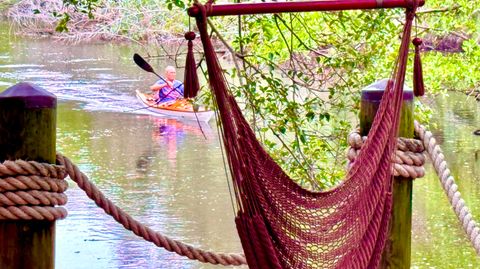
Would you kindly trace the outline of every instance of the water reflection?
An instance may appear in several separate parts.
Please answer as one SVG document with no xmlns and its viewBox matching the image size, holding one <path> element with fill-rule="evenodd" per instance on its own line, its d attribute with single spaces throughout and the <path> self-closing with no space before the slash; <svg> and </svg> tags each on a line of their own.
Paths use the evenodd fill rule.
<svg viewBox="0 0 480 269">
<path fill-rule="evenodd" d="M 152 143 L 137 160 L 137 171 L 142 174 L 147 174 L 151 170 L 151 166 L 155 156 L 161 152 L 166 155 L 167 162 L 164 165 L 172 170 L 177 170 L 177 157 L 178 149 L 185 141 L 187 135 L 192 135 L 196 137 L 202 137 L 205 139 L 205 143 L 211 143 L 215 138 L 216 134 L 212 132 L 212 129 L 208 123 L 192 121 L 182 121 L 174 119 L 151 117 L 146 117 L 151 121 L 154 126 L 152 134 Z"/>
<path fill-rule="evenodd" d="M 233 221 L 233 215 L 224 170 L 218 164 L 222 162 L 218 139 L 208 124 L 202 126 L 207 138 L 206 140 L 196 122 L 186 122 L 143 115 L 132 115 L 104 112 L 93 113 L 70 109 L 61 105 L 61 110 L 67 110 L 59 116 L 59 142 L 64 152 L 77 152 L 72 157 L 106 195 L 127 212 L 153 229 L 198 246 L 230 252 L 241 252 Z M 75 187 L 69 191 L 70 202 L 68 206 L 70 217 L 58 223 L 58 242 L 57 261 L 59 268 L 84 268 L 85 264 L 98 263 L 100 268 L 216 268 L 188 260 L 158 248 L 126 231 L 89 201 L 79 189 Z M 72 265 L 72 260 L 80 262 Z"/>
<path fill-rule="evenodd" d="M 415 181 L 414 187 L 413 229 L 412 244 L 412 268 L 480 268 L 480 262 L 475 253 L 452 209 L 436 175 L 430 164 L 427 168 L 427 177 Z M 449 96 L 437 98 L 434 104 L 433 132 L 436 139 L 441 145 L 447 162 L 463 196 L 474 217 L 480 218 L 480 185 L 479 181 L 480 161 L 476 156 L 480 146 L 480 137 L 473 135 L 473 131 L 480 126 L 480 110 L 477 102 L 473 98 L 469 99 L 463 94 L 450 93 Z"/>
</svg>

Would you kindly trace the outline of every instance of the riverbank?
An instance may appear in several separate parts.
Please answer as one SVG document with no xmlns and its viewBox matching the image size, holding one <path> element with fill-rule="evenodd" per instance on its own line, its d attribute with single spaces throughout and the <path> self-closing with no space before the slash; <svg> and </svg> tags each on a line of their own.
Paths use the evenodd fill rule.
<svg viewBox="0 0 480 269">
<path fill-rule="evenodd" d="M 4 0 L 0 2 L 0 18 L 2 17 L 6 17 L 6 14 L 7 10 L 15 4 L 16 0 Z"/>
<path fill-rule="evenodd" d="M 26 0 L 18 1 L 10 0 L 10 4 L 3 4 L 4 16 L 18 25 L 17 30 L 20 34 L 39 37 L 49 37 L 68 42 L 80 43 L 102 41 L 131 42 L 145 44 L 158 44 L 168 42 L 178 42 L 183 40 L 183 34 L 186 30 L 187 23 L 182 22 L 186 16 L 171 11 L 148 1 L 140 4 L 133 1 L 103 1 L 102 5 L 94 10 L 90 17 L 86 10 L 74 11 L 72 7 L 65 8 L 62 0 Z M 66 28 L 62 27 L 62 22 L 68 20 L 68 24 L 63 24 Z"/>
<path fill-rule="evenodd" d="M 22 34 L 37 36 L 49 36 L 66 41 L 80 42 L 103 41 L 127 41 L 156 44 L 182 38 L 184 32 L 188 30 L 188 18 L 183 10 L 174 8 L 170 11 L 165 4 L 159 4 L 154 1 L 126 1 L 104 0 L 98 8 L 94 8 L 90 17 L 87 10 L 73 10 L 73 8 L 66 8 L 62 0 L 5 0 L 0 3 L 0 14 L 17 23 Z M 453 31 L 444 31 L 440 34 L 426 34 L 423 49 L 445 52 L 462 52 L 462 45 L 463 41 L 470 39 L 472 35 Z M 68 14 L 68 24 L 60 25 L 65 18 L 64 14 Z M 459 4 L 449 8 L 454 11 L 460 8 Z M 433 29 L 419 27 L 424 32 Z M 476 18 L 479 14 L 474 12 L 470 15 Z M 428 10 L 425 12 L 438 11 L 436 10 Z"/>
<path fill-rule="evenodd" d="M 183 33 L 188 30 L 188 18 L 183 10 L 177 9 L 169 10 L 165 4 L 160 5 L 153 1 L 142 1 L 142 3 L 132 3 L 133 1 L 124 1 L 106 0 L 97 8 L 93 9 L 91 17 L 86 10 L 73 10 L 73 8 L 65 8 L 62 0 L 4 0 L 0 5 L 0 13 L 19 26 L 17 30 L 20 34 L 38 37 L 49 37 L 73 43 L 102 41 L 131 42 L 142 44 L 150 44 L 157 45 L 167 43 L 174 43 L 183 41 Z M 420 30 L 425 32 L 422 50 L 427 51 L 435 51 L 452 53 L 465 52 L 462 48 L 463 42 L 472 38 L 471 34 L 453 31 L 432 32 L 431 29 L 420 26 Z M 449 8 L 454 11 L 460 8 L 459 4 Z M 66 19 L 65 14 L 69 14 L 66 23 L 61 22 Z M 473 12 L 471 16 L 475 18 L 479 15 Z M 432 9 L 423 12 L 431 12 Z"/>
</svg>

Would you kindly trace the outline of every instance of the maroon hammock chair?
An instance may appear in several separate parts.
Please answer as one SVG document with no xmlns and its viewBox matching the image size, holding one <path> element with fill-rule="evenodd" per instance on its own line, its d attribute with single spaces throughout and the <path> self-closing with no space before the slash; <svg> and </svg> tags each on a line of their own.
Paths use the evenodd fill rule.
<svg viewBox="0 0 480 269">
<path fill-rule="evenodd" d="M 235 221 L 249 267 L 255 269 L 284 268 L 377 268 L 387 237 L 392 204 L 392 168 L 390 160 L 395 148 L 411 31 L 416 8 L 423 3 L 417 0 L 347 0 L 343 1 L 329 1 L 248 4 L 215 6 L 196 3 L 189 11 L 190 16 L 195 16 L 203 45 L 208 70 L 209 82 L 217 103 L 222 127 L 222 136 L 230 166 L 237 202 L 239 207 Z M 228 88 L 209 36 L 207 32 L 207 16 L 275 12 L 381 8 L 384 7 L 405 7 L 407 12 L 398 59 L 391 79 L 388 84 L 368 137 L 358 157 L 341 185 L 327 191 L 315 192 L 304 189 L 291 180 L 272 159 L 260 144 Z M 423 89 L 419 59 L 415 59 L 415 87 L 417 91 Z"/>
</svg>

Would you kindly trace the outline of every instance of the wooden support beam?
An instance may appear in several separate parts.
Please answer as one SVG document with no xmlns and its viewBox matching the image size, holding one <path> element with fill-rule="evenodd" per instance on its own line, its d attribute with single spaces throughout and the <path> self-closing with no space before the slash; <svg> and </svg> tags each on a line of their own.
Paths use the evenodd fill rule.
<svg viewBox="0 0 480 269">
<path fill-rule="evenodd" d="M 390 223 L 390 229 L 388 237 L 382 257 L 380 268 L 384 269 L 388 268 L 393 269 L 409 269 L 411 257 L 411 232 L 412 210 L 412 180 L 399 177 L 395 177 L 393 185 L 393 200 L 392 217 Z M 379 90 L 372 87 L 362 91 L 360 117 L 360 131 L 362 136 L 367 136 L 378 108 L 383 94 L 383 90 Z M 412 138 L 414 134 L 413 103 L 413 92 L 411 91 L 404 91 L 399 130 L 399 136 L 403 137 Z"/>
<path fill-rule="evenodd" d="M 39 87 L 28 83 L 19 83 L 0 93 L 0 161 L 21 159 L 55 164 L 56 146 L 56 96 Z M 2 220 L 0 224 L 0 268 L 17 269 L 33 268 L 38 269 L 50 269 L 54 267 L 55 222 L 45 221 L 24 221 Z"/>
<path fill-rule="evenodd" d="M 271 13 L 302 12 L 325 11 L 338 11 L 342 10 L 371 9 L 398 8 L 408 8 L 412 6 L 415 0 L 321 0 L 317 1 L 278 2 L 249 3 L 227 4 L 214 4 L 207 11 L 207 17 L 218 16 L 241 15 L 266 14 Z M 198 16 L 200 12 L 199 8 L 197 6 L 193 6 L 188 9 L 189 16 L 194 17 Z M 419 0 L 418 5 L 423 6 L 426 0 Z"/>
</svg>

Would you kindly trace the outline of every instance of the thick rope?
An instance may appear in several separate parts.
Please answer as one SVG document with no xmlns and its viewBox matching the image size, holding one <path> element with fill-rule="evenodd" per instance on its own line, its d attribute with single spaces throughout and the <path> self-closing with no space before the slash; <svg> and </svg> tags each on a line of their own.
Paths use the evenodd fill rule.
<svg viewBox="0 0 480 269">
<path fill-rule="evenodd" d="M 182 256 L 185 256 L 193 260 L 197 260 L 201 262 L 214 264 L 229 265 L 245 265 L 246 261 L 243 254 L 232 254 L 216 253 L 200 249 L 170 238 L 145 226 L 134 219 L 108 199 L 104 195 L 94 184 L 90 182 L 87 176 L 80 171 L 76 165 L 71 162 L 68 158 L 59 154 L 56 159 L 58 163 L 65 166 L 66 171 L 72 180 L 76 182 L 81 189 L 100 207 L 128 230 L 150 242 L 171 252 L 174 252 Z"/>
<path fill-rule="evenodd" d="M 0 220 L 45 220 L 52 221 L 65 218 L 68 212 L 62 207 L 57 207 L 66 204 L 67 200 L 67 196 L 63 193 L 67 188 L 68 184 L 64 179 L 66 175 L 64 168 L 60 166 L 19 160 L 15 161 L 6 161 L 0 165 Z"/>
<path fill-rule="evenodd" d="M 0 192 L 20 190 L 42 190 L 62 193 L 67 189 L 68 185 L 66 181 L 62 179 L 52 178 L 48 177 L 44 177 L 31 175 L 30 176 L 5 177 L 0 180 Z"/>
<path fill-rule="evenodd" d="M 207 263 L 226 265 L 246 265 L 244 254 L 220 254 L 202 250 L 170 238 L 152 230 L 135 220 L 105 197 L 69 159 L 61 155 L 57 155 L 57 160 L 62 166 L 20 160 L 14 161 L 6 161 L 0 165 L 0 219 L 47 220 L 52 221 L 58 219 L 65 218 L 67 214 L 65 209 L 54 205 L 64 205 L 68 200 L 63 193 L 68 185 L 64 179 L 67 174 L 78 184 L 95 203 L 127 229 L 148 241 L 167 250 L 192 259 Z M 424 176 L 423 165 L 425 160 L 420 152 L 425 148 L 431 159 L 436 172 L 440 179 L 443 188 L 457 216 L 477 253 L 480 255 L 480 231 L 463 199 L 448 168 L 442 152 L 433 135 L 417 122 L 415 122 L 415 131 L 422 143 L 412 139 L 400 139 L 397 145 L 395 161 L 395 175 L 415 178 L 419 175 Z M 352 162 L 358 154 L 365 138 L 360 137 L 359 133 L 352 133 L 348 140 L 351 147 L 348 156 Z M 412 172 L 409 167 L 422 168 Z M 399 168 L 405 168 L 407 175 Z"/>
<path fill-rule="evenodd" d="M 426 131 L 424 127 L 417 122 L 415 122 L 415 130 L 416 134 L 422 141 L 430 158 L 431 158 L 434 168 L 441 182 L 443 188 L 455 213 L 462 224 L 464 230 L 476 251 L 477 255 L 480 255 L 480 231 L 469 210 L 461 196 L 460 192 L 458 190 L 458 186 L 455 182 L 453 177 L 450 172 L 441 149 L 430 131 Z"/>
<path fill-rule="evenodd" d="M 423 177 L 426 174 L 423 166 L 425 162 L 425 157 L 423 154 L 424 148 L 420 140 L 400 138 L 398 140 L 396 153 L 393 160 L 394 176 L 401 176 L 401 177 L 414 179 Z M 348 138 L 348 142 L 350 146 L 347 155 L 349 161 L 348 167 L 350 167 L 353 163 L 360 152 L 363 144 L 367 137 L 361 137 L 358 132 L 351 132 Z"/>
</svg>

